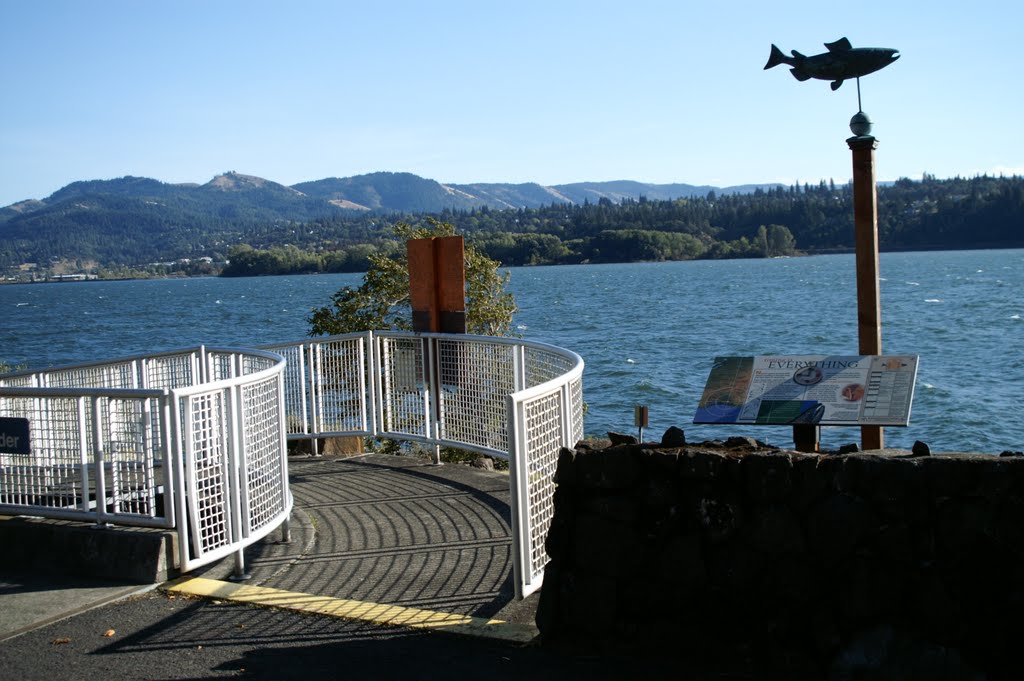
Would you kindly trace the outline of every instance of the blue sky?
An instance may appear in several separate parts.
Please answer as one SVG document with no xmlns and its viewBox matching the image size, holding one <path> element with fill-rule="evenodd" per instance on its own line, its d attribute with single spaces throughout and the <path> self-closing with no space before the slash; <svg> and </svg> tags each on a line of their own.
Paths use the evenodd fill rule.
<svg viewBox="0 0 1024 681">
<path fill-rule="evenodd" d="M 862 80 L 863 106 L 876 123 L 878 178 L 1024 173 L 1021 2 L 849 2 L 824 3 L 596 1 L 433 2 L 229 2 L 0 0 L 0 205 L 47 196 L 71 181 L 137 175 L 172 182 L 205 182 L 227 169 L 287 183 L 381 171 L 407 171 L 443 182 L 538 182 L 545 184 L 624 179 L 718 185 L 850 178 L 849 121 L 857 109 L 855 82 L 832 92 L 825 81 L 796 82 L 784 67 L 763 71 L 771 44 L 810 55 L 823 51 L 822 44 L 846 36 L 854 45 L 899 48 L 901 60 Z"/>
</svg>

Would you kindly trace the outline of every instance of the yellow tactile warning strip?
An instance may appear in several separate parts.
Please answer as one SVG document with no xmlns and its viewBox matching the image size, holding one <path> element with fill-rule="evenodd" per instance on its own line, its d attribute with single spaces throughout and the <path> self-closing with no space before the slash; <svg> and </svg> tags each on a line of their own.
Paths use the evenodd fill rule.
<svg viewBox="0 0 1024 681">
<path fill-rule="evenodd" d="M 201 578 L 184 577 L 164 585 L 165 591 L 226 600 L 262 606 L 362 621 L 376 624 L 439 631 L 518 643 L 529 643 L 539 634 L 534 625 L 511 623 L 505 621 L 391 605 L 349 600 Z"/>
</svg>

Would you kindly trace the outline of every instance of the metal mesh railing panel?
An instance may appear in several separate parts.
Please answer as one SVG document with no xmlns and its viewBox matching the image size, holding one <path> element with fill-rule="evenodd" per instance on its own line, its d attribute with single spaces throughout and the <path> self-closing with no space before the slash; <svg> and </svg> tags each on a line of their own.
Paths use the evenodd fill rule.
<svg viewBox="0 0 1024 681">
<path fill-rule="evenodd" d="M 0 387 L 8 387 L 21 388 L 38 387 L 38 374 L 31 373 L 29 374 L 13 375 L 0 378 Z"/>
<path fill-rule="evenodd" d="M 425 343 L 421 338 L 385 337 L 380 339 L 382 403 L 383 432 L 391 434 L 429 437 L 430 432 L 428 416 L 429 402 L 429 387 L 425 357 Z"/>
<path fill-rule="evenodd" d="M 554 476 L 563 436 L 561 390 L 525 402 L 525 443 L 526 487 L 524 496 L 527 501 L 528 537 L 528 567 L 535 576 L 542 572 L 548 560 L 544 545 L 553 514 Z"/>
<path fill-rule="evenodd" d="M 190 442 L 187 450 L 186 475 L 191 477 L 190 486 L 192 494 L 189 500 L 193 546 L 198 556 L 229 544 L 231 540 L 229 508 L 230 494 L 228 463 L 229 443 L 228 439 L 229 427 L 225 390 L 182 398 L 186 403 L 182 411 L 190 421 Z"/>
<path fill-rule="evenodd" d="M 91 451 L 92 443 L 91 428 L 82 433 L 80 426 L 82 413 L 88 418 L 89 404 L 75 398 L 22 398 L 4 397 L 2 415 L 29 419 L 32 449 L 29 454 L 0 454 L 0 504 L 18 507 L 65 509 L 79 508 L 88 491 L 83 489 L 82 467 L 83 451 Z"/>
<path fill-rule="evenodd" d="M 4 397 L 2 413 L 28 419 L 30 426 L 31 453 L 22 455 L 0 454 L 0 504 L 76 511 L 95 518 L 100 508 L 108 515 L 156 518 L 158 489 L 163 482 L 163 471 L 156 468 L 163 448 L 159 398 L 125 397 L 96 398 L 95 408 L 99 415 L 100 448 L 103 459 L 102 470 L 96 463 L 93 399 L 44 396 L 27 398 Z M 105 497 L 100 500 L 97 476 L 103 474 Z"/>
<path fill-rule="evenodd" d="M 508 430 L 506 404 L 506 397 L 515 391 L 515 377 L 514 346 L 494 342 L 490 343 L 475 339 L 469 341 L 441 339 L 437 341 L 439 384 L 439 397 L 441 412 L 439 438 L 508 452 Z"/>
<path fill-rule="evenodd" d="M 260 529 L 276 518 L 285 506 L 286 470 L 283 465 L 280 445 L 282 412 L 278 397 L 278 382 L 276 376 L 241 388 L 243 410 L 243 436 L 245 440 L 245 478 L 248 530 L 250 532 Z"/>
<path fill-rule="evenodd" d="M 112 398 L 106 402 L 104 429 L 104 454 L 109 472 L 109 482 L 106 486 L 107 500 L 110 512 L 121 515 L 135 515 L 147 517 L 156 517 L 158 488 L 163 482 L 162 476 L 163 470 L 157 470 L 156 461 L 160 459 L 163 447 L 160 414 L 160 403 L 158 399 Z"/>
<path fill-rule="evenodd" d="M 90 366 L 51 370 L 44 373 L 43 386 L 53 388 L 84 388 L 133 389 L 138 387 L 137 367 L 135 361 L 127 361 L 104 365 Z"/>
<path fill-rule="evenodd" d="M 332 340 L 315 344 L 317 370 L 313 379 L 317 397 L 317 432 L 324 433 L 349 432 L 367 432 L 368 413 L 367 368 L 367 350 L 365 337 Z M 398 350 L 394 372 L 404 373 L 407 368 L 398 357 L 405 356 Z M 396 422 L 405 423 L 401 417 Z"/>
<path fill-rule="evenodd" d="M 572 428 L 572 440 L 569 446 L 574 446 L 584 438 L 584 407 L 582 377 L 570 383 L 570 394 L 571 414 L 573 419 Z"/>
<path fill-rule="evenodd" d="M 146 380 L 146 387 L 156 389 L 173 389 L 191 386 L 198 383 L 194 365 L 195 353 L 187 353 L 149 358 L 145 361 Z"/>
<path fill-rule="evenodd" d="M 242 375 L 247 376 L 272 368 L 275 363 L 274 359 L 260 355 L 245 354 L 241 354 Z"/>
<path fill-rule="evenodd" d="M 209 380 L 214 381 L 223 380 L 235 377 L 237 373 L 235 369 L 235 358 L 234 354 L 215 352 L 209 352 L 207 355 L 207 368 Z"/>
<path fill-rule="evenodd" d="M 309 421 L 309 405 L 308 401 L 309 391 L 308 369 L 306 365 L 307 351 L 307 345 L 303 343 L 293 345 L 274 348 L 274 352 L 283 356 L 286 361 L 284 376 L 284 390 L 286 429 L 287 434 L 306 434 L 311 432 Z"/>
<path fill-rule="evenodd" d="M 569 358 L 546 349 L 526 346 L 524 350 L 525 364 L 525 388 L 534 387 L 555 379 L 571 371 L 575 363 Z"/>
</svg>

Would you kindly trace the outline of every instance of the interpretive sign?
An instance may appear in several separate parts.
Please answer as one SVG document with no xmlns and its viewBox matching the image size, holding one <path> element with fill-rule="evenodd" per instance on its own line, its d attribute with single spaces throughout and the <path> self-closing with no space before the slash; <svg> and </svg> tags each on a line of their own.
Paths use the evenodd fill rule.
<svg viewBox="0 0 1024 681">
<path fill-rule="evenodd" d="M 27 454 L 31 453 L 29 436 L 30 428 L 28 419 L 20 418 L 0 417 L 0 453 L 13 454 Z"/>
<path fill-rule="evenodd" d="M 909 422 L 919 356 L 821 356 L 802 356 L 716 357 L 693 421 L 699 424 L 799 425 L 804 424 L 854 426 L 870 425 L 887 426 L 907 426 Z"/>
</svg>

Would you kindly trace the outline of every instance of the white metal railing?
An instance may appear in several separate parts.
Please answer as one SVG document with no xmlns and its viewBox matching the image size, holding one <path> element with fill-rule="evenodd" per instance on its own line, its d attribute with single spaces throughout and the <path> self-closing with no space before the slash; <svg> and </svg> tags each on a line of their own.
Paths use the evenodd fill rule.
<svg viewBox="0 0 1024 681">
<path fill-rule="evenodd" d="M 514 561 L 518 596 L 523 597 L 540 586 L 546 560 L 543 545 L 551 519 L 555 467 L 561 446 L 573 446 L 583 435 L 582 360 L 577 354 L 549 345 L 517 339 L 459 335 L 370 332 L 312 339 L 251 350 L 204 348 L 0 377 L 0 416 L 29 419 L 33 451 L 28 455 L 0 454 L 0 512 L 178 528 L 183 572 L 230 554 L 262 537 L 286 519 L 292 504 L 288 487 L 285 439 L 345 436 L 380 436 L 478 451 L 509 459 Z"/>
<path fill-rule="evenodd" d="M 177 529 L 180 567 L 184 572 L 234 552 L 241 560 L 241 550 L 285 522 L 293 504 L 288 487 L 284 423 L 283 357 L 260 350 L 200 347 L 192 349 L 40 371 L 21 372 L 0 377 L 0 417 L 27 423 L 30 446 L 25 453 L 0 453 L 0 513 Z"/>
<path fill-rule="evenodd" d="M 289 359 L 285 379 L 288 437 L 294 439 L 351 435 L 380 436 L 477 451 L 509 459 L 515 581 L 519 598 L 540 587 L 546 558 L 544 542 L 551 521 L 555 466 L 561 446 L 572 446 L 583 437 L 582 360 L 576 353 L 546 344 L 510 338 L 392 332 L 365 332 L 264 347 Z"/>
</svg>

